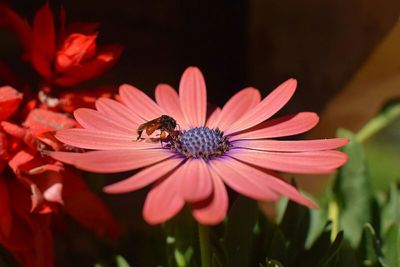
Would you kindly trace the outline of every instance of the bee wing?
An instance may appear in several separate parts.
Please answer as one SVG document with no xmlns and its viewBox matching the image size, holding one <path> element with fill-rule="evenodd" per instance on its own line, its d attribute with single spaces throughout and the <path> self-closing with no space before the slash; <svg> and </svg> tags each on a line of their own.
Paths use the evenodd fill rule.
<svg viewBox="0 0 400 267">
<path fill-rule="evenodd" d="M 159 124 L 159 118 L 155 118 L 157 119 L 154 119 L 150 121 L 148 121 L 140 125 L 139 125 L 137 130 L 140 131 L 142 131 L 149 127 L 151 127 L 155 124 Z"/>
</svg>

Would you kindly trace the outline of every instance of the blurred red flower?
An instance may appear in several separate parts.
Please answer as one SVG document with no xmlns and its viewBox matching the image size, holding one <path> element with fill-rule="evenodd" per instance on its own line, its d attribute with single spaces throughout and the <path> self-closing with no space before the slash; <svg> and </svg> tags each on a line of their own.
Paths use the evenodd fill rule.
<svg viewBox="0 0 400 267">
<path fill-rule="evenodd" d="M 54 19 L 53 14 L 47 2 L 35 15 L 31 26 L 23 19 L 11 9 L 4 5 L 0 5 L 0 26 L 6 27 L 12 29 L 20 40 L 26 52 L 24 56 L 26 60 L 30 61 L 35 70 L 43 77 L 47 84 L 52 85 L 56 85 L 68 87 L 96 77 L 100 75 L 117 61 L 121 54 L 123 46 L 115 44 L 111 45 L 106 45 L 98 47 L 96 43 L 97 31 L 97 24 L 91 23 L 84 24 L 76 23 L 66 27 L 65 24 L 66 18 L 64 9 L 60 9 L 59 24 L 60 26 L 56 34 Z"/>
<path fill-rule="evenodd" d="M 0 116 L 1 120 L 0 135 L 0 244 L 10 251 L 24 266 L 41 267 L 48 267 L 53 266 L 52 245 L 52 237 L 50 227 L 52 213 L 57 213 L 63 209 L 80 223 L 100 235 L 107 235 L 114 239 L 118 233 L 118 227 L 105 205 L 88 189 L 80 175 L 70 167 L 64 168 L 62 164 L 47 156 L 47 150 L 61 150 L 66 147 L 53 137 L 56 130 L 72 128 L 77 125 L 75 121 L 62 114 L 47 110 L 37 109 L 32 105 L 28 105 L 28 114 L 21 126 L 7 121 L 17 109 L 23 96 L 11 87 L 0 87 Z M 6 164 L 10 167 L 6 170 Z"/>
</svg>

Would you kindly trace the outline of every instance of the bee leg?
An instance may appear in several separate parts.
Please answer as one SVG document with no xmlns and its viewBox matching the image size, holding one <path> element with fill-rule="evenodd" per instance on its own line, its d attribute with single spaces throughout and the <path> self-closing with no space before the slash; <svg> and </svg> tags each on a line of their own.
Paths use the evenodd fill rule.
<svg viewBox="0 0 400 267">
<path fill-rule="evenodd" d="M 141 130 L 138 131 L 138 136 L 136 140 L 137 141 L 140 139 L 143 131 Z"/>
<path fill-rule="evenodd" d="M 166 132 L 165 131 L 161 131 L 160 135 L 160 139 L 161 147 L 164 148 L 163 145 L 163 140 L 167 139 L 166 138 Z"/>
<path fill-rule="evenodd" d="M 162 131 L 160 135 L 160 140 L 166 139 L 166 132 L 164 131 Z"/>
</svg>

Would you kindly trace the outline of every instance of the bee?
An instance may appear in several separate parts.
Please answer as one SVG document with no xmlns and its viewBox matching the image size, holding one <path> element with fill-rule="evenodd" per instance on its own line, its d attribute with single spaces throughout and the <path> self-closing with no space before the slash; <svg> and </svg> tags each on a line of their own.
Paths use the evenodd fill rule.
<svg viewBox="0 0 400 267">
<path fill-rule="evenodd" d="M 160 117 L 144 123 L 140 125 L 139 126 L 137 130 L 138 136 L 136 140 L 140 140 L 143 131 L 145 130 L 147 135 L 151 135 L 154 131 L 159 130 L 161 131 L 160 138 L 161 141 L 165 139 L 166 137 L 166 133 L 170 133 L 169 134 L 173 133 L 177 125 L 176 120 L 173 118 L 167 115 L 163 115 Z"/>
</svg>

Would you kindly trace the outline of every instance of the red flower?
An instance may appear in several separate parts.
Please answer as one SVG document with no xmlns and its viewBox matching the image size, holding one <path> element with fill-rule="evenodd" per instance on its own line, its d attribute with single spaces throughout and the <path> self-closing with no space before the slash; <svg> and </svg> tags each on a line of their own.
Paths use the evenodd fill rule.
<svg viewBox="0 0 400 267">
<path fill-rule="evenodd" d="M 81 65 L 90 59 L 95 55 L 96 49 L 96 41 L 97 35 L 71 34 L 65 41 L 63 46 L 57 53 L 55 64 L 57 71 L 61 72 L 65 72 L 76 66 Z"/>
<path fill-rule="evenodd" d="M 52 238 L 50 228 L 51 217 L 53 213 L 64 210 L 83 225 L 101 235 L 116 237 L 118 230 L 116 223 L 106 207 L 87 187 L 82 179 L 75 170 L 69 167 L 64 168 L 62 164 L 47 156 L 45 151 L 65 149 L 62 144 L 54 138 L 55 130 L 65 129 L 77 126 L 76 122 L 62 114 L 46 110 L 34 109 L 30 106 L 30 111 L 21 126 L 7 121 L 1 121 L 0 134 L 0 244 L 10 251 L 23 266 L 36 267 L 53 267 Z M 9 118 L 15 112 L 22 97 L 16 90 L 10 87 L 0 87 L 0 116 L 2 120 Z M 4 171 L 6 164 L 10 167 L 8 171 Z"/>
<path fill-rule="evenodd" d="M 50 225 L 50 215 L 35 215 L 30 212 L 30 191 L 15 179 L 7 179 L 0 176 L 0 244 L 13 254 L 15 258 L 19 261 L 22 266 L 27 267 L 53 267 L 53 246 Z"/>
<path fill-rule="evenodd" d="M 47 3 L 36 13 L 31 27 L 20 17 L 13 11 L 3 5 L 0 5 L 0 26 L 4 26 L 10 28 L 15 31 L 26 51 L 25 58 L 30 61 L 35 70 L 43 77 L 48 84 L 53 84 L 63 86 L 72 86 L 83 81 L 97 77 L 114 64 L 118 59 L 122 51 L 121 45 L 96 46 L 96 24 L 75 24 L 68 28 L 65 28 L 65 15 L 62 8 L 60 14 L 60 28 L 56 37 L 53 14 Z"/>
<path fill-rule="evenodd" d="M 18 93 L 16 90 L 9 86 L 3 86 L 5 87 L 0 87 L 0 121 L 6 120 L 6 119 L 14 113 L 17 109 L 22 99 L 22 94 Z"/>
</svg>

